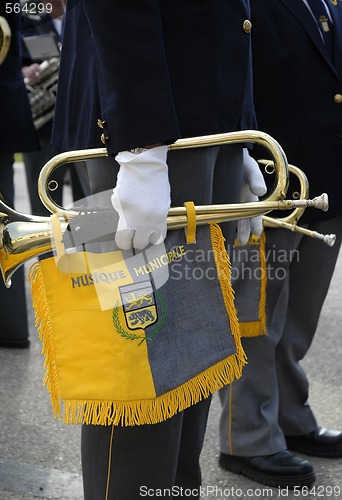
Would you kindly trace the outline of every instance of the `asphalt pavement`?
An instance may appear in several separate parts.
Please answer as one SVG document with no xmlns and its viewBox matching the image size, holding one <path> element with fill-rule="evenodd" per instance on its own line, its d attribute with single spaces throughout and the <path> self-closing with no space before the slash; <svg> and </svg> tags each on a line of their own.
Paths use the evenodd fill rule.
<svg viewBox="0 0 342 500">
<path fill-rule="evenodd" d="M 80 456 L 80 427 L 76 425 L 64 425 L 53 418 L 49 395 L 43 384 L 43 361 L 39 339 L 35 328 L 30 295 L 27 288 L 31 345 L 29 349 L 20 350 L 0 348 L 0 500 L 30 500 L 37 499 L 83 500 Z M 315 340 L 304 363 L 310 382 L 310 401 L 320 425 L 333 428 L 342 428 L 342 390 L 341 338 L 342 308 L 341 294 L 342 274 L 342 256 L 340 256 L 330 290 L 324 306 Z M 218 466 L 218 426 L 220 407 L 217 395 L 214 395 L 202 458 L 203 486 L 202 497 L 211 499 L 238 498 L 258 499 L 262 498 L 315 499 L 342 499 L 342 459 L 309 458 L 315 468 L 317 480 L 313 489 L 293 491 L 263 486 L 240 476 L 222 471 Z M 16 209 L 29 214 L 23 165 L 18 162 L 15 166 Z"/>
</svg>

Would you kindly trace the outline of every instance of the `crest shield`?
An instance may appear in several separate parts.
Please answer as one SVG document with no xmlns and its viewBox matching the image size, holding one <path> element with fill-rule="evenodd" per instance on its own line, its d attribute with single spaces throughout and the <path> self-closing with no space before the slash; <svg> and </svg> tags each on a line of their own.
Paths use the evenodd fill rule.
<svg viewBox="0 0 342 500">
<path fill-rule="evenodd" d="M 120 295 L 127 326 L 131 330 L 145 329 L 157 322 L 158 318 L 155 296 L 152 285 L 150 281 L 143 281 L 145 282 L 136 283 L 120 287 Z"/>
</svg>

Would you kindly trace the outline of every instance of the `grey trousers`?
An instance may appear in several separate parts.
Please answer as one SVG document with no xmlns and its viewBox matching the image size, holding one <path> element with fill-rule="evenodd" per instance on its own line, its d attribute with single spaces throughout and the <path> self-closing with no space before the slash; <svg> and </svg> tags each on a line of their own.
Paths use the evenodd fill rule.
<svg viewBox="0 0 342 500">
<path fill-rule="evenodd" d="M 183 488 L 188 490 L 187 498 L 198 499 L 201 480 L 199 460 L 203 442 L 210 402 L 209 398 L 159 424 L 134 427 L 117 427 L 112 431 L 111 427 L 88 426 L 84 425 L 82 429 L 82 460 L 85 500 L 139 500 L 141 488 L 162 489 Z M 171 188 L 172 206 L 181 206 L 186 201 L 193 201 L 197 204 L 204 204 L 237 202 L 240 194 L 242 167 L 242 146 L 231 146 L 171 152 L 168 156 L 169 173 Z M 110 196 L 116 181 L 117 165 L 113 159 L 107 158 L 88 162 L 88 169 L 90 181 L 93 193 L 98 193 L 98 201 L 104 206 L 110 202 Z M 235 224 L 225 224 L 225 234 L 232 242 L 235 235 Z M 175 498 L 179 489 L 173 493 Z M 172 492 L 168 498 L 173 498 Z"/>
<path fill-rule="evenodd" d="M 286 449 L 284 435 L 298 435 L 307 433 L 316 429 L 318 424 L 308 403 L 309 382 L 300 363 L 310 348 L 335 267 L 341 243 L 342 231 L 342 216 L 337 218 L 315 224 L 315 230 L 324 233 L 336 233 L 337 239 L 335 246 L 331 248 L 317 240 L 284 230 L 276 229 L 266 229 L 266 250 L 269 254 L 267 261 L 269 268 L 267 288 L 266 320 L 268 336 L 243 338 L 243 345 L 248 358 L 248 364 L 244 369 L 242 378 L 220 391 L 222 410 L 220 421 L 220 452 L 241 456 L 254 456 L 271 454 Z"/>
</svg>

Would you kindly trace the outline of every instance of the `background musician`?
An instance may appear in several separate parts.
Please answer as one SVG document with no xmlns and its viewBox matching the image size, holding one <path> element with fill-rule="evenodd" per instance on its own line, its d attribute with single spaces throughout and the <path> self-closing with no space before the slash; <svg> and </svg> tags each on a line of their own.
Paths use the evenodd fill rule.
<svg viewBox="0 0 342 500">
<path fill-rule="evenodd" d="M 301 220 L 320 233 L 336 233 L 336 245 L 331 248 L 316 240 L 282 229 L 266 229 L 266 253 L 283 257 L 267 263 L 272 269 L 273 278 L 268 277 L 266 296 L 267 335 L 242 339 L 249 361 L 241 379 L 221 391 L 223 409 L 220 425 L 220 467 L 244 475 L 261 483 L 276 486 L 306 485 L 311 481 L 303 470 L 290 461 L 290 449 L 310 456 L 329 457 L 342 457 L 342 432 L 320 427 L 308 402 L 309 384 L 301 362 L 306 355 L 313 340 L 324 301 L 328 291 L 341 244 L 342 228 L 341 201 L 342 163 L 342 2 L 317 0 L 314 6 L 310 0 L 252 0 L 254 93 L 259 128 L 273 136 L 283 146 L 289 162 L 304 170 L 309 180 L 311 197 L 327 191 L 331 208 L 326 212 L 308 210 Z M 323 38 L 330 33 L 320 31 L 322 19 L 330 31 L 332 46 Z M 317 20 L 314 14 L 317 2 L 322 11 Z M 323 391 L 329 391 L 323 380 Z"/>
<path fill-rule="evenodd" d="M 11 38 L 10 47 L 7 55 L 0 67 L 0 191 L 5 202 L 9 207 L 14 207 L 14 153 L 34 151 L 38 148 L 37 137 L 33 126 L 30 108 L 21 72 L 21 49 L 20 36 L 21 22 L 20 15 L 12 11 L 7 13 L 5 2 L 0 2 L 0 15 L 6 19 L 11 31 Z M 29 346 L 24 276 L 23 268 L 21 268 L 10 289 L 6 288 L 2 281 L 0 285 L 0 312 L 2 324 L 0 335 L 0 347 L 24 348 Z M 10 0 L 6 5 L 15 3 Z"/>
<path fill-rule="evenodd" d="M 39 215 L 45 215 L 49 214 L 39 198 L 37 187 L 39 174 L 44 164 L 60 151 L 51 144 L 52 122 L 57 84 L 60 53 L 62 42 L 63 19 L 65 10 L 65 0 L 42 0 L 41 5 L 45 5 L 45 10 L 39 14 L 37 9 L 33 14 L 23 12 L 22 26 L 23 48 L 22 70 L 29 93 L 29 97 L 39 90 L 41 94 L 36 106 L 34 103 L 32 109 L 40 145 L 40 150 L 32 153 L 24 153 L 24 159 L 26 178 L 32 213 Z M 53 198 L 57 204 L 63 205 L 63 186 L 66 181 L 71 184 L 72 196 L 75 201 L 81 199 L 89 193 L 89 183 L 84 165 L 78 164 L 77 166 L 73 165 L 67 168 L 67 174 L 64 168 L 54 174 L 54 178 L 58 183 L 58 187 L 53 193 Z M 37 37 L 36 43 L 39 47 L 39 36 L 50 35 L 55 41 L 57 53 L 46 59 L 42 59 L 31 53 L 24 40 L 28 37 Z"/>
</svg>

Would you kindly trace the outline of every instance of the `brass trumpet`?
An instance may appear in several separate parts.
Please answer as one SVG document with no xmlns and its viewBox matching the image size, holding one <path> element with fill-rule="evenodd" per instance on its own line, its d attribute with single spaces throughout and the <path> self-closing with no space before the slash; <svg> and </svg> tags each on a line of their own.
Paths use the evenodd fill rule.
<svg viewBox="0 0 342 500">
<path fill-rule="evenodd" d="M 275 228 L 281 228 L 300 233 L 309 237 L 321 240 L 324 243 L 331 247 L 335 244 L 336 238 L 336 234 L 323 234 L 298 225 L 298 221 L 305 211 L 305 207 L 296 207 L 291 213 L 284 217 L 280 218 L 272 217 L 265 215 L 262 216 L 264 227 Z M 309 195 L 309 182 L 305 173 L 296 166 L 289 164 L 289 172 L 295 175 L 299 181 L 300 187 L 300 192 L 297 196 L 302 199 L 307 199 Z M 268 168 L 274 169 L 274 164 L 272 161 L 264 160 L 258 160 L 258 164 L 265 165 L 266 172 Z"/>
<path fill-rule="evenodd" d="M 288 166 L 285 154 L 277 141 L 267 134 L 259 131 L 247 130 L 248 131 L 235 132 L 183 139 L 177 141 L 169 146 L 169 150 L 177 150 L 247 142 L 257 143 L 269 150 L 275 164 L 275 180 L 273 188 L 261 207 L 260 202 L 255 203 L 241 204 L 196 206 L 197 222 L 198 226 L 210 222 L 220 222 L 244 218 L 248 218 L 266 213 L 274 209 L 293 209 L 292 200 L 284 200 L 288 186 Z M 55 181 L 49 181 L 51 174 L 59 167 L 68 163 L 106 157 L 107 153 L 106 148 L 95 148 L 61 153 L 47 162 L 40 172 L 38 183 L 38 192 L 44 206 L 51 212 L 67 218 L 75 216 L 78 212 L 67 210 L 56 204 L 49 193 L 49 184 Z M 175 229 L 187 226 L 186 211 L 185 207 L 170 208 L 168 222 L 169 229 Z M 317 200 L 318 204 L 322 202 Z"/>
<path fill-rule="evenodd" d="M 313 199 L 285 200 L 288 184 L 288 164 L 285 154 L 277 141 L 267 134 L 259 131 L 249 130 L 245 131 L 197 137 L 179 140 L 169 146 L 169 150 L 176 150 L 203 147 L 208 147 L 217 145 L 249 142 L 256 143 L 268 149 L 272 156 L 275 170 L 275 182 L 273 188 L 265 199 L 259 202 L 196 206 L 196 220 L 198 226 L 212 222 L 225 222 L 245 218 L 249 218 L 261 215 L 274 210 L 289 210 L 299 207 L 306 207 L 311 206 L 325 211 L 328 210 L 328 199 L 326 193 Z M 108 156 L 106 148 L 96 148 L 62 153 L 49 160 L 41 170 L 38 182 L 38 191 L 43 204 L 51 213 L 55 213 L 62 217 L 67 218 L 77 216 L 78 212 L 67 210 L 56 204 L 49 193 L 49 176 L 59 167 L 67 163 L 99 158 Z M 186 207 L 174 207 L 169 210 L 168 223 L 168 229 L 177 229 L 187 227 Z"/>
<path fill-rule="evenodd" d="M 253 203 L 201 206 L 195 207 L 197 225 L 201 225 L 213 222 L 222 222 L 253 217 L 265 214 L 272 210 L 291 209 L 298 207 L 312 206 L 326 211 L 328 207 L 326 194 L 311 200 L 286 200 L 285 196 L 288 185 L 288 166 L 286 156 L 279 144 L 272 137 L 265 133 L 253 130 L 198 137 L 179 140 L 169 146 L 170 150 L 213 146 L 223 144 L 244 143 L 248 142 L 257 143 L 267 149 L 273 158 L 275 169 L 275 184 L 266 199 Z M 11 278 L 17 269 L 27 261 L 32 258 L 52 250 L 53 246 L 51 240 L 52 234 L 49 217 L 40 217 L 22 214 L 0 202 L 0 266 L 5 284 L 9 287 Z M 103 157 L 107 156 L 106 148 L 99 148 L 63 153 L 54 157 L 45 165 L 41 171 L 38 184 L 38 190 L 43 203 L 50 212 L 58 214 L 61 220 L 62 232 L 66 229 L 69 219 L 82 214 L 82 210 L 67 210 L 55 204 L 49 193 L 49 177 L 55 169 L 66 163 Z M 168 230 L 187 227 L 186 207 L 182 207 L 170 208 L 167 220 Z"/>
</svg>

